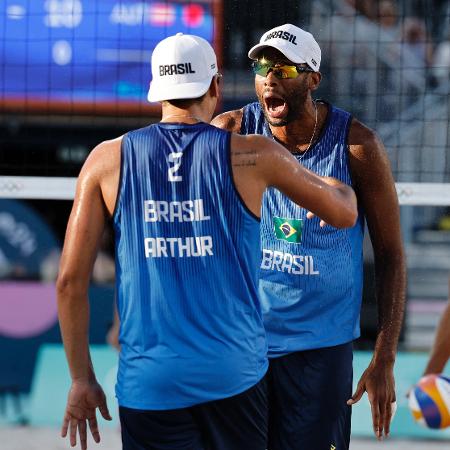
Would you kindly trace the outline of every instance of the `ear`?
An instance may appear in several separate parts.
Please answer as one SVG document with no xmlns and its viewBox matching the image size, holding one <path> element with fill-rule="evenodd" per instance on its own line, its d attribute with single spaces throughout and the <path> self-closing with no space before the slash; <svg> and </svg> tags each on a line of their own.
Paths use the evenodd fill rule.
<svg viewBox="0 0 450 450">
<path fill-rule="evenodd" d="M 317 89 L 319 87 L 320 83 L 322 77 L 320 72 L 314 72 L 310 74 L 309 81 L 309 87 L 311 91 L 313 91 Z"/>
<path fill-rule="evenodd" d="M 219 96 L 220 91 L 219 84 L 219 77 L 216 75 L 215 74 L 211 81 L 209 89 L 209 92 L 210 96 L 214 98 L 214 97 L 218 98 Z"/>
</svg>

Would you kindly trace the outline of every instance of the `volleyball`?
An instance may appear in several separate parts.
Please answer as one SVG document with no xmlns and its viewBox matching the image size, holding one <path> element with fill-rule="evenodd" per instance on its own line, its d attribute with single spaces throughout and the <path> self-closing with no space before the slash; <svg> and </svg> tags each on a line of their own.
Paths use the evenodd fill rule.
<svg viewBox="0 0 450 450">
<path fill-rule="evenodd" d="M 441 375 L 430 374 L 421 378 L 411 391 L 409 397 L 409 407 L 415 420 L 420 424 L 426 427 L 434 429 L 441 429 L 450 426 L 450 379 Z"/>
</svg>

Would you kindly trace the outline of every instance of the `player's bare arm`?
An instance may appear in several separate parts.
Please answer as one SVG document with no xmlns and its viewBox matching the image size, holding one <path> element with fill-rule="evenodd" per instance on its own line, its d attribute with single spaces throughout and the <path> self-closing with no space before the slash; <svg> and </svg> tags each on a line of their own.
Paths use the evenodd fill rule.
<svg viewBox="0 0 450 450">
<path fill-rule="evenodd" d="M 118 184 L 120 160 L 120 140 L 100 144 L 90 155 L 83 167 L 78 180 L 75 198 L 66 233 L 57 285 L 58 312 L 62 336 L 72 380 L 61 432 L 64 438 L 69 431 L 71 445 L 75 446 L 79 434 L 80 445 L 83 450 L 87 448 L 87 425 L 96 443 L 100 441 L 96 413 L 97 407 L 105 419 L 111 420 L 106 403 L 106 399 L 102 389 L 96 380 L 90 357 L 88 332 L 89 318 L 88 285 L 107 217 L 111 215 L 114 207 Z"/>
<path fill-rule="evenodd" d="M 312 212 L 331 225 L 338 227 L 349 227 L 354 225 L 357 215 L 356 196 L 351 188 L 337 181 L 318 176 L 300 165 L 288 150 L 270 139 L 257 135 L 242 136 L 233 134 L 231 143 L 233 174 L 237 188 L 246 205 L 259 218 L 262 195 L 267 187 L 272 186 L 278 189 L 298 204 Z"/>
<path fill-rule="evenodd" d="M 240 133 L 241 125 L 243 114 L 243 109 L 238 109 L 240 110 L 235 110 L 223 113 L 215 117 L 211 122 L 211 124 L 219 128 L 220 128 L 237 133 Z"/>
<path fill-rule="evenodd" d="M 404 312 L 406 277 L 405 259 L 400 229 L 400 220 L 398 200 L 388 158 L 384 146 L 373 131 L 354 119 L 349 134 L 350 156 L 350 166 L 355 190 L 357 194 L 359 206 L 364 210 L 374 251 L 375 262 L 376 292 L 378 307 L 378 333 L 373 358 L 368 368 L 364 373 L 350 403 L 358 401 L 366 390 L 372 409 L 374 432 L 380 439 L 384 434 L 388 436 L 392 412 L 391 405 L 396 400 L 393 369 Z"/>
<path fill-rule="evenodd" d="M 443 372 L 448 360 L 450 359 L 450 298 L 440 319 L 430 356 L 423 375 L 434 374 L 439 374 Z M 449 281 L 449 294 L 450 292 L 450 279 Z"/>
</svg>

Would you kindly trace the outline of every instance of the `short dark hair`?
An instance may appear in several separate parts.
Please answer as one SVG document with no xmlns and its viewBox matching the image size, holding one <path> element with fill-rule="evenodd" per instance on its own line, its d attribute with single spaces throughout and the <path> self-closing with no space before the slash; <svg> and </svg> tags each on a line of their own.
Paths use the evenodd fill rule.
<svg viewBox="0 0 450 450">
<path fill-rule="evenodd" d="M 190 99 L 180 99 L 166 100 L 161 103 L 167 103 L 178 108 L 186 109 L 193 105 L 194 104 L 199 103 L 203 100 L 206 95 L 206 93 L 201 96 L 201 97 Z"/>
</svg>

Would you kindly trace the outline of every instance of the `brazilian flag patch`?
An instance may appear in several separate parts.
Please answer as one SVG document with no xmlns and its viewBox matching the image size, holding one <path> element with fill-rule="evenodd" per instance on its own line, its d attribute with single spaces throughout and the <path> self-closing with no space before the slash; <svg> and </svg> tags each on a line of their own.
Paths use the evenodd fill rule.
<svg viewBox="0 0 450 450">
<path fill-rule="evenodd" d="M 273 221 L 275 235 L 277 239 L 286 241 L 290 243 L 301 243 L 302 236 L 303 222 L 301 219 L 287 219 L 274 216 Z"/>
</svg>

